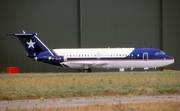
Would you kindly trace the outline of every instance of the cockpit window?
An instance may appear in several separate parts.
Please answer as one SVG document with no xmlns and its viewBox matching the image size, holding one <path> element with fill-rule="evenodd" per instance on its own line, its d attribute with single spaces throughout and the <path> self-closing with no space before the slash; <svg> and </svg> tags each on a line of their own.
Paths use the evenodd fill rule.
<svg viewBox="0 0 180 111">
<path fill-rule="evenodd" d="M 161 51 L 157 52 L 156 51 L 155 55 L 165 55 L 165 53 Z"/>
</svg>

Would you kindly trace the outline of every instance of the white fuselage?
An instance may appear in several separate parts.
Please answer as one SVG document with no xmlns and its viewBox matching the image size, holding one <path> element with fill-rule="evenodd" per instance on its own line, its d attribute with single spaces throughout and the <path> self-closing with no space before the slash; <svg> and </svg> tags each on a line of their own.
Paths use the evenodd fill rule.
<svg viewBox="0 0 180 111">
<path fill-rule="evenodd" d="M 57 54 L 56 55 L 60 56 L 64 56 L 67 60 L 64 62 L 62 63 L 64 64 L 71 68 L 94 68 L 153 68 L 165 66 L 173 63 L 174 61 L 174 59 L 165 59 L 167 58 L 161 59 L 154 59 L 142 58 L 143 54 L 143 53 L 140 52 L 135 55 L 133 55 L 133 50 L 136 48 L 83 48 L 79 49 L 53 49 L 53 52 Z M 141 59 L 140 57 L 141 55 Z"/>
</svg>

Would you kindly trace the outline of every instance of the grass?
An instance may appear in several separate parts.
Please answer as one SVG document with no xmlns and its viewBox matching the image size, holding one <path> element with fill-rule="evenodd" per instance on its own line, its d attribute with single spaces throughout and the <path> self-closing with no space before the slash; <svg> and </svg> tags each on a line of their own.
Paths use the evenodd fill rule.
<svg viewBox="0 0 180 111">
<path fill-rule="evenodd" d="M 52 98 L 58 98 L 77 97 L 84 96 L 82 97 L 97 96 L 126 96 L 149 95 L 159 95 L 176 94 L 180 94 L 180 72 L 176 71 L 169 72 L 166 71 L 162 72 L 126 72 L 122 73 L 116 72 L 94 73 L 90 73 L 86 74 L 82 73 L 39 73 L 23 73 L 16 75 L 0 74 L 0 100 L 15 100 L 32 99 L 36 99 L 45 98 L 43 99 Z"/>
<path fill-rule="evenodd" d="M 170 101 L 169 102 L 163 101 L 165 102 L 148 103 L 134 103 L 122 104 L 120 103 L 116 104 L 112 104 L 96 105 L 91 105 L 75 107 L 60 107 L 42 108 L 29 108 L 31 109 L 23 108 L 17 108 L 13 109 L 9 108 L 6 108 L 6 111 L 179 111 L 180 109 L 180 102 L 176 102 Z"/>
</svg>

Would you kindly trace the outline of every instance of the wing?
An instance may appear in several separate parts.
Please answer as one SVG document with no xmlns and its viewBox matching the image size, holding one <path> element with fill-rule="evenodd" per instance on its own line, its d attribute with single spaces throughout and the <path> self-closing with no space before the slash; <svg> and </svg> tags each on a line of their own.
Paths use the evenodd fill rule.
<svg viewBox="0 0 180 111">
<path fill-rule="evenodd" d="M 95 62 L 89 61 L 91 62 L 87 61 L 87 62 L 80 61 L 76 62 L 62 62 L 61 65 L 67 67 L 74 67 L 72 66 L 77 67 L 100 67 L 104 65 L 107 65 L 109 63 L 107 62 Z"/>
</svg>

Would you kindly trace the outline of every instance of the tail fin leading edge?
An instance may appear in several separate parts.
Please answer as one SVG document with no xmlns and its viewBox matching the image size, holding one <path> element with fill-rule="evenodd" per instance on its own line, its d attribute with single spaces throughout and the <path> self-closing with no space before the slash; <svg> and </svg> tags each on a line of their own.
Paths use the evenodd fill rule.
<svg viewBox="0 0 180 111">
<path fill-rule="evenodd" d="M 43 42 L 37 37 L 37 33 L 27 33 L 23 31 L 23 33 L 7 34 L 5 35 L 10 36 L 14 36 L 18 37 L 18 38 L 22 44 L 26 51 L 28 55 L 26 56 L 31 57 L 35 57 L 37 55 L 42 52 L 47 51 L 49 52 L 49 55 L 54 56 L 53 54 Z"/>
</svg>

